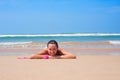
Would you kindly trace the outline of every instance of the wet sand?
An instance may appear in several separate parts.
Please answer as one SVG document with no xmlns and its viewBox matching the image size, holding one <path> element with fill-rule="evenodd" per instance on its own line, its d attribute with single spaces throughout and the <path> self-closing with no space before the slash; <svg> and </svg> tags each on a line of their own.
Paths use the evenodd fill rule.
<svg viewBox="0 0 120 80">
<path fill-rule="evenodd" d="M 61 42 L 60 44 L 59 42 L 59 47 L 67 51 L 79 56 L 80 55 L 113 55 L 120 56 L 120 45 L 117 45 L 111 44 L 107 42 L 85 42 L 87 43 L 81 42 Z M 16 56 L 20 55 L 18 56 L 30 55 L 36 53 L 40 51 L 46 47 L 46 43 L 41 43 L 33 42 L 31 43 L 25 44 L 21 44 L 5 45 L 0 45 L 0 56 Z"/>
</svg>

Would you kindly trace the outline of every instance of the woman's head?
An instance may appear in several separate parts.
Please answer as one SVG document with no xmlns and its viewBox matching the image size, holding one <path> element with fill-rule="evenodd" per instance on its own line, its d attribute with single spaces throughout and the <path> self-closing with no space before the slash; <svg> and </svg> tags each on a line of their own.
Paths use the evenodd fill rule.
<svg viewBox="0 0 120 80">
<path fill-rule="evenodd" d="M 48 54 L 52 56 L 56 55 L 58 48 L 58 43 L 54 40 L 50 40 L 47 44 Z"/>
</svg>

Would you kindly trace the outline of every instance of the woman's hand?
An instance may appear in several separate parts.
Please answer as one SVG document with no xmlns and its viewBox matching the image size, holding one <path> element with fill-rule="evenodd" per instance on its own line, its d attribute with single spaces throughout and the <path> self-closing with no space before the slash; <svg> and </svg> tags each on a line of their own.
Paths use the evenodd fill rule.
<svg viewBox="0 0 120 80">
<path fill-rule="evenodd" d="M 49 59 L 60 59 L 60 56 L 49 56 Z"/>
</svg>

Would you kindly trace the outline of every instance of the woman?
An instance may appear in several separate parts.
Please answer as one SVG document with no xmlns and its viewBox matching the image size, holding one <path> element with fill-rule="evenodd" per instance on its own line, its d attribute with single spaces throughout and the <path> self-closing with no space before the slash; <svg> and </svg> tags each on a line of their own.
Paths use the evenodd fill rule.
<svg viewBox="0 0 120 80">
<path fill-rule="evenodd" d="M 28 58 L 33 59 L 75 59 L 76 57 L 76 56 L 70 53 L 63 50 L 58 47 L 58 43 L 54 40 L 50 40 L 47 44 L 47 48 L 41 51 L 36 54 L 33 55 Z"/>
</svg>

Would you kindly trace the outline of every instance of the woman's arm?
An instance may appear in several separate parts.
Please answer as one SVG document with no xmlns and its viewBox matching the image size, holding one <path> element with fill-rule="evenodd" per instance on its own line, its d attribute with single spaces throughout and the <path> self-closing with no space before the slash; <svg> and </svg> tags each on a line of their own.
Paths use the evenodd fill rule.
<svg viewBox="0 0 120 80">
<path fill-rule="evenodd" d="M 64 59 L 76 59 L 76 56 L 71 53 L 65 51 L 61 49 L 57 49 L 63 54 L 57 58 Z"/>
<path fill-rule="evenodd" d="M 29 58 L 32 59 L 43 59 L 47 58 L 46 53 L 47 55 L 47 49 L 45 49 L 37 53 L 30 56 Z"/>
<path fill-rule="evenodd" d="M 49 59 L 47 58 L 52 59 L 76 59 L 76 56 L 71 53 L 65 51 L 61 49 L 58 49 L 58 52 L 62 55 L 54 56 L 49 56 L 48 57 L 47 52 L 48 54 L 47 49 L 45 49 L 41 51 L 36 54 L 34 54 L 28 58 L 33 59 Z"/>
</svg>

